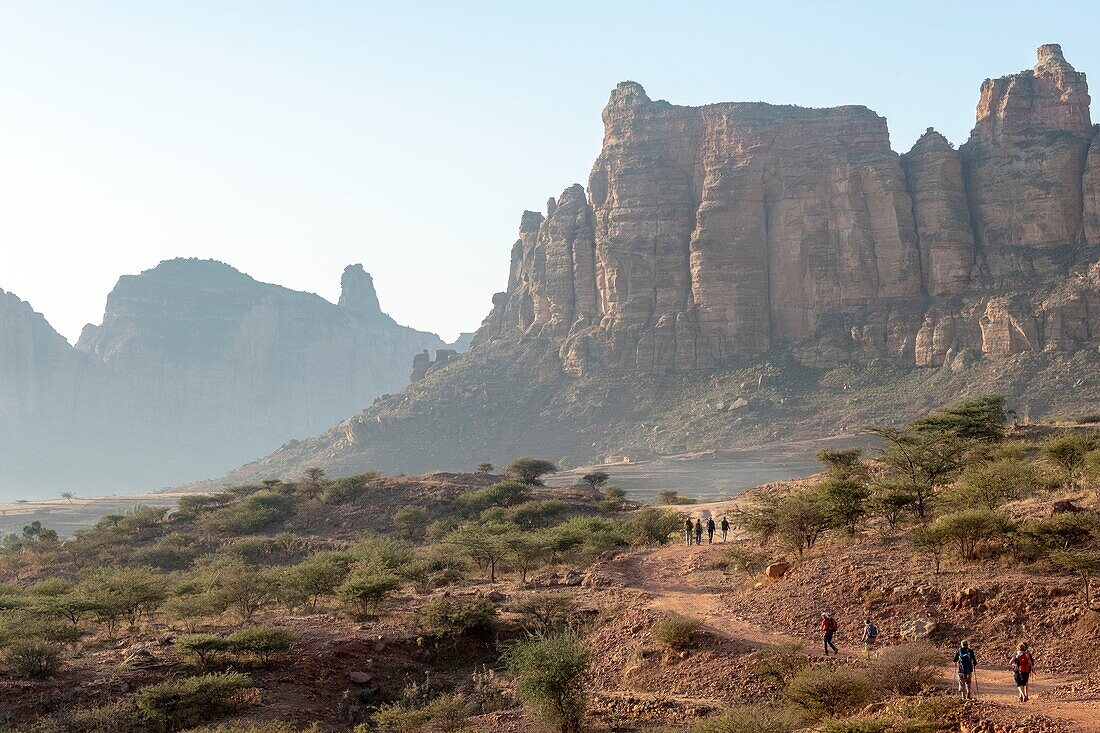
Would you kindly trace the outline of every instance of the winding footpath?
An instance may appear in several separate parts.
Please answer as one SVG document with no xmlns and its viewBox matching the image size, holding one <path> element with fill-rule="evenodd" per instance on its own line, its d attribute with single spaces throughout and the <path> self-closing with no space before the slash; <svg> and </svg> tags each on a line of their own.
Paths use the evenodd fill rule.
<svg viewBox="0 0 1100 733">
<path fill-rule="evenodd" d="M 817 639 L 812 643 L 764 628 L 735 615 L 723 597 L 722 590 L 704 584 L 691 569 L 701 553 L 718 552 L 721 545 L 688 548 L 677 544 L 620 556 L 609 568 L 621 577 L 625 586 L 645 593 L 650 607 L 659 612 L 699 618 L 708 633 L 759 647 L 777 644 L 800 643 L 807 654 L 819 653 Z M 1033 676 L 1027 712 L 1064 720 L 1081 733 L 1100 733 L 1100 701 L 1067 701 L 1047 699 L 1052 688 L 1039 671 Z M 1019 706 L 1016 689 L 1008 669 L 978 669 L 978 699 L 1011 709 Z M 945 687 L 955 686 L 955 673 L 952 665 L 945 665 L 942 676 Z M 842 647 L 841 658 L 855 658 L 844 652 Z"/>
</svg>

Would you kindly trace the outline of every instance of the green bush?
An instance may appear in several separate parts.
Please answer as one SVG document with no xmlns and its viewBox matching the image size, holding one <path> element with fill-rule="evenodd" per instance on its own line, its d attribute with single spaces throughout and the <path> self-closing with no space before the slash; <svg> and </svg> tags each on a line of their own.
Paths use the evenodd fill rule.
<svg viewBox="0 0 1100 733">
<path fill-rule="evenodd" d="M 590 657 L 585 642 L 570 632 L 543 637 L 537 637 L 516 645 L 504 655 L 505 664 L 516 676 L 516 692 L 533 714 L 563 733 L 579 733 L 585 707 L 585 683 Z"/>
<path fill-rule="evenodd" d="M 294 638 L 292 634 L 284 629 L 269 627 L 246 627 L 228 635 L 224 640 L 228 651 L 241 655 L 251 655 L 259 659 L 263 664 L 268 664 L 274 654 L 286 651 L 290 648 Z"/>
<path fill-rule="evenodd" d="M 234 501 L 234 495 L 227 493 L 217 493 L 213 494 L 191 494 L 180 497 L 177 502 L 177 512 L 182 517 L 192 518 L 202 514 L 226 507 Z"/>
<path fill-rule="evenodd" d="M 772 680 L 784 685 L 808 667 L 808 661 L 800 643 L 792 642 L 787 644 L 766 646 L 757 652 L 750 668 L 753 675 L 761 679 Z"/>
<path fill-rule="evenodd" d="M 693 733 L 789 733 L 800 727 L 788 712 L 762 705 L 746 705 L 714 715 L 700 722 L 693 727 Z"/>
<path fill-rule="evenodd" d="M 629 532 L 631 544 L 640 545 L 659 545 L 667 543 L 672 536 L 682 531 L 684 520 L 683 514 L 666 511 L 647 506 L 637 511 L 629 520 Z"/>
<path fill-rule="evenodd" d="M 504 519 L 524 529 L 534 529 L 548 527 L 560 521 L 569 512 L 569 505 L 562 501 L 554 499 L 549 500 L 527 501 L 510 508 L 504 514 Z"/>
<path fill-rule="evenodd" d="M 22 640 L 11 644 L 5 659 L 17 676 L 35 679 L 46 679 L 55 675 L 60 668 L 60 655 L 58 649 L 52 645 L 40 641 Z"/>
<path fill-rule="evenodd" d="M 786 697 L 801 708 L 818 717 L 838 717 L 862 707 L 872 699 L 874 686 L 866 674 L 850 668 L 839 668 L 809 667 L 796 674 L 789 682 L 785 691 Z"/>
<path fill-rule="evenodd" d="M 497 610 L 489 601 L 483 598 L 455 598 L 441 597 L 433 600 L 424 606 L 418 614 L 418 622 L 421 629 L 426 635 L 439 638 L 448 637 L 487 635 L 495 629 Z"/>
<path fill-rule="evenodd" d="M 372 733 L 377 730 L 383 733 L 417 733 L 421 731 L 436 733 L 448 733 L 461 729 L 471 713 L 471 705 L 463 695 L 456 693 L 437 697 L 424 706 L 419 707 L 398 703 L 383 705 L 370 717 L 374 727 L 360 726 L 355 732 Z"/>
<path fill-rule="evenodd" d="M 368 616 L 375 612 L 388 596 L 401 585 L 400 577 L 394 572 L 378 562 L 363 561 L 355 565 L 341 585 L 336 590 L 336 595 L 341 599 L 353 605 L 360 616 Z"/>
<path fill-rule="evenodd" d="M 244 706 L 240 693 L 251 686 L 248 676 L 235 672 L 202 675 L 167 681 L 143 687 L 135 694 L 135 701 L 138 708 L 153 725 L 164 731 L 175 731 L 199 725 L 234 712 Z"/>
<path fill-rule="evenodd" d="M 694 498 L 686 497 L 682 496 L 677 492 L 673 490 L 660 490 L 657 495 L 657 500 L 660 505 L 689 505 L 697 503 Z"/>
<path fill-rule="evenodd" d="M 504 508 L 511 507 L 524 503 L 529 499 L 531 491 L 530 485 L 516 481 L 502 481 L 480 490 L 463 493 L 457 497 L 456 502 L 463 513 L 468 516 L 476 515 L 488 509 L 496 507 Z"/>
<path fill-rule="evenodd" d="M 942 534 L 948 543 L 953 546 L 959 556 L 965 560 L 973 560 L 984 543 L 1002 536 L 1011 527 L 1010 522 L 1006 516 L 988 509 L 967 509 L 939 517 L 930 526 L 931 530 Z"/>
<path fill-rule="evenodd" d="M 894 726 L 891 721 L 865 716 L 860 716 L 843 720 L 827 721 L 821 728 L 822 733 L 887 733 L 894 730 Z"/>
<path fill-rule="evenodd" d="M 250 495 L 233 504 L 201 516 L 198 521 L 201 528 L 212 533 L 222 535 L 242 535 L 260 530 L 278 521 L 284 520 L 294 512 L 294 503 L 292 498 L 276 492 L 263 490 Z"/>
<path fill-rule="evenodd" d="M 547 634 L 568 628 L 577 616 L 578 608 L 576 600 L 568 593 L 547 591 L 524 594 L 512 601 L 508 610 L 520 616 L 524 627 L 529 633 Z"/>
<path fill-rule="evenodd" d="M 294 602 L 300 599 L 315 608 L 321 598 L 335 594 L 336 590 L 348 575 L 351 562 L 349 554 L 338 552 L 322 552 L 311 556 L 296 565 L 286 569 L 282 581 L 284 599 L 288 599 L 290 605 L 298 605 Z"/>
<path fill-rule="evenodd" d="M 654 632 L 654 637 L 662 644 L 676 651 L 685 649 L 695 645 L 703 623 L 697 619 L 680 616 L 674 616 L 660 620 Z"/>
<path fill-rule="evenodd" d="M 932 644 L 925 642 L 915 642 L 894 646 L 883 647 L 870 662 L 871 676 L 877 686 L 884 690 L 901 695 L 917 695 L 934 681 L 942 661 L 940 653 Z"/>
<path fill-rule="evenodd" d="M 214 634 L 197 634 L 184 634 L 176 638 L 174 645 L 177 652 L 183 655 L 194 656 L 198 660 L 200 665 L 205 667 L 209 665 L 217 653 L 226 651 L 228 646 L 224 637 Z"/>
<path fill-rule="evenodd" d="M 326 484 L 322 492 L 322 500 L 327 504 L 343 504 L 352 502 L 369 491 L 369 484 L 378 478 L 378 474 L 372 472 L 351 477 L 340 478 Z"/>
<path fill-rule="evenodd" d="M 422 506 L 405 505 L 400 507 L 394 515 L 392 525 L 402 539 L 417 542 L 423 539 L 429 523 L 427 512 Z"/>
<path fill-rule="evenodd" d="M 555 473 L 558 469 L 556 465 L 550 461 L 544 459 L 529 457 L 522 457 L 516 459 L 506 467 L 505 474 L 527 485 L 542 485 L 541 478 L 544 474 Z"/>
</svg>

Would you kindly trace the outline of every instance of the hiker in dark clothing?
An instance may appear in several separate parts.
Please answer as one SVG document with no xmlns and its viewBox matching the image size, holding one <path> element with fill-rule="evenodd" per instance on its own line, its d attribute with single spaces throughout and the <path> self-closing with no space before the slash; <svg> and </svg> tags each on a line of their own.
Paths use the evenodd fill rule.
<svg viewBox="0 0 1100 733">
<path fill-rule="evenodd" d="M 1019 698 L 1020 702 L 1027 702 L 1029 698 L 1028 686 L 1030 674 L 1034 666 L 1034 659 L 1030 651 L 1027 643 L 1021 643 L 1011 660 L 1011 664 L 1014 674 L 1014 680 L 1018 690 Z"/>
<path fill-rule="evenodd" d="M 955 654 L 953 660 L 956 664 L 959 681 L 959 691 L 963 700 L 972 700 L 975 694 L 974 675 L 977 665 L 976 653 L 970 647 L 968 641 L 963 640 Z"/>
<path fill-rule="evenodd" d="M 716 526 L 713 518 L 708 518 L 706 527 L 708 538 L 708 544 L 712 544 Z"/>
<path fill-rule="evenodd" d="M 822 627 L 823 637 L 824 655 L 828 656 L 830 647 L 834 654 L 838 655 L 839 651 L 833 642 L 833 638 L 837 630 L 838 626 L 836 620 L 827 612 L 822 612 Z"/>
<path fill-rule="evenodd" d="M 701 545 L 701 542 L 703 530 L 703 524 L 701 518 L 696 520 L 695 528 L 695 540 L 697 545 Z"/>
<path fill-rule="evenodd" d="M 691 518 L 689 516 L 685 521 L 685 528 L 686 542 L 689 547 L 692 543 L 692 537 L 694 529 L 694 526 Z"/>
<path fill-rule="evenodd" d="M 730 528 L 730 524 L 727 517 L 725 515 L 721 521 L 722 541 L 724 544 L 727 540 L 728 532 Z"/>
</svg>

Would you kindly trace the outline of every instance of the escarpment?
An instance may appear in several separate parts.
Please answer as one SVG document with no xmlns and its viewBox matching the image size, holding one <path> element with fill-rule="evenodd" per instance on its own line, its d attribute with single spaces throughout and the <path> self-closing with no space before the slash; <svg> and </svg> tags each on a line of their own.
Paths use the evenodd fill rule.
<svg viewBox="0 0 1100 733">
<path fill-rule="evenodd" d="M 1035 68 L 983 83 L 971 138 L 957 149 L 932 128 L 902 157 L 891 150 L 886 120 L 863 106 L 814 109 L 758 103 L 726 103 L 691 108 L 649 99 L 641 85 L 627 81 L 616 87 L 603 114 L 605 138 L 585 191 L 577 184 L 549 202 L 546 214 L 524 212 L 506 291 L 499 295 L 475 342 L 531 335 L 557 342 L 563 367 L 574 374 L 593 370 L 687 371 L 725 366 L 741 358 L 789 348 L 806 365 L 827 366 L 850 360 L 917 366 L 941 366 L 947 357 L 996 358 L 1033 350 L 1071 351 L 1090 344 L 1098 327 L 1089 304 L 1096 298 L 1086 274 L 1100 242 L 1100 154 L 1091 122 L 1086 78 L 1066 61 L 1059 45 L 1040 46 Z"/>
</svg>

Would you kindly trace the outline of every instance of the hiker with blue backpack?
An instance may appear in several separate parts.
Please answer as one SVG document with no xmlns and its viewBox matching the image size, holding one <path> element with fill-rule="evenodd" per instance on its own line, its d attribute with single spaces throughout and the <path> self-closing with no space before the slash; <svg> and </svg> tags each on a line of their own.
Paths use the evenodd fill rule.
<svg viewBox="0 0 1100 733">
<path fill-rule="evenodd" d="M 871 618 L 866 618 L 862 638 L 866 657 L 870 657 L 874 649 L 878 634 L 878 630 Z"/>
<path fill-rule="evenodd" d="M 959 681 L 959 691 L 963 700 L 969 700 L 973 699 L 977 691 L 975 676 L 977 664 L 976 654 L 967 641 L 963 640 L 955 654 L 953 660 L 956 664 Z"/>
</svg>

